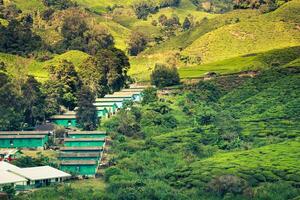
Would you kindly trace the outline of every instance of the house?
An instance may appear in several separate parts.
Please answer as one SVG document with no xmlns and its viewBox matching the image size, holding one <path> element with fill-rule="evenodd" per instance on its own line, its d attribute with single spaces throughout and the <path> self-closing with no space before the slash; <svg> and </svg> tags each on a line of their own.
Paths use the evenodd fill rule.
<svg viewBox="0 0 300 200">
<path fill-rule="evenodd" d="M 110 113 L 109 112 L 106 107 L 96 107 L 97 113 L 97 117 L 101 119 L 106 118 L 108 118 Z"/>
<path fill-rule="evenodd" d="M 44 135 L 0 135 L 0 148 L 43 148 L 45 147 L 48 140 L 48 138 Z"/>
<path fill-rule="evenodd" d="M 64 146 L 67 147 L 100 147 L 104 146 L 105 142 L 105 139 L 103 138 L 65 138 L 64 141 Z"/>
<path fill-rule="evenodd" d="M 95 101 L 95 103 L 114 103 L 116 104 L 118 108 L 123 108 L 124 103 L 128 101 L 130 101 L 133 99 L 130 97 L 128 98 L 97 98 Z"/>
<path fill-rule="evenodd" d="M 119 92 L 143 92 L 144 90 L 144 88 L 131 88 L 127 89 L 123 89 Z"/>
<path fill-rule="evenodd" d="M 149 85 L 141 85 L 131 84 L 129 88 L 132 89 L 145 89 L 153 86 Z"/>
<path fill-rule="evenodd" d="M 2 185 L 11 184 L 15 186 L 17 190 L 25 190 L 42 187 L 44 186 L 48 186 L 52 184 L 59 183 L 65 180 L 66 179 L 71 177 L 71 175 L 69 174 L 49 166 L 30 167 L 26 168 L 21 168 L 6 162 L 2 161 L 0 163 L 0 172 L 1 176 L 0 183 L 0 188 L 1 186 Z M 3 177 L 2 174 L 6 174 Z"/>
<path fill-rule="evenodd" d="M 105 98 L 131 98 L 132 101 L 141 101 L 142 97 L 142 96 L 141 92 L 116 92 L 113 94 L 105 95 Z"/>
<path fill-rule="evenodd" d="M 100 139 L 106 138 L 107 134 L 105 131 L 78 131 L 76 132 L 68 132 L 67 135 L 69 138 L 102 138 Z"/>
<path fill-rule="evenodd" d="M 60 153 L 58 157 L 61 161 L 70 160 L 93 160 L 99 162 L 99 161 L 101 157 L 102 156 L 98 153 Z"/>
<path fill-rule="evenodd" d="M 68 127 L 76 127 L 77 125 L 76 117 L 76 113 L 73 111 L 69 111 L 61 115 L 55 115 L 50 117 L 50 121 L 59 126 Z"/>
<path fill-rule="evenodd" d="M 98 168 L 98 162 L 94 160 L 65 160 L 60 162 L 60 169 L 67 172 L 77 175 L 85 176 L 89 176 L 94 177 L 97 172 Z"/>
<path fill-rule="evenodd" d="M 100 109 L 107 109 L 110 114 L 115 114 L 118 108 L 117 104 L 113 102 L 104 102 L 102 103 L 98 102 L 93 104 L 97 109 L 97 110 Z"/>
<path fill-rule="evenodd" d="M 61 147 L 60 150 L 61 152 L 70 153 L 99 153 L 99 154 L 103 151 L 103 147 Z"/>
<path fill-rule="evenodd" d="M 39 135 L 44 135 L 47 139 L 48 141 L 49 137 L 49 136 L 53 135 L 53 132 L 49 131 L 0 131 L 0 136 L 3 135 L 32 135 L 30 136 Z"/>
</svg>

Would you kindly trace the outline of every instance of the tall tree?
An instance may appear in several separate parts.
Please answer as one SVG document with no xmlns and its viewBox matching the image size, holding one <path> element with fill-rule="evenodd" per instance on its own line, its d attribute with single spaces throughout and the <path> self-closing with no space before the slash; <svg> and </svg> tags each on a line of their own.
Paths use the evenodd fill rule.
<svg viewBox="0 0 300 200">
<path fill-rule="evenodd" d="M 2 72 L 0 72 L 0 123 L 0 130 L 13 130 L 20 129 L 22 125 L 23 117 L 23 111 L 21 102 L 21 98 L 16 91 L 16 89 L 12 83 L 10 78 L 6 73 Z"/>
<path fill-rule="evenodd" d="M 131 36 L 128 43 L 128 53 L 132 56 L 136 56 L 146 48 L 147 44 L 147 39 L 145 35 L 139 32 L 134 32 Z"/>
<path fill-rule="evenodd" d="M 28 77 L 25 82 L 22 86 L 21 88 L 22 92 L 22 96 L 24 100 L 24 107 L 25 111 L 24 116 L 25 114 L 25 118 L 24 122 L 28 124 L 30 126 L 35 126 L 38 121 L 43 121 L 45 118 L 44 107 L 45 109 L 45 98 L 43 94 L 40 89 L 41 85 L 33 76 L 28 76 Z"/>
<path fill-rule="evenodd" d="M 184 21 L 182 26 L 183 30 L 186 30 L 190 29 L 191 25 L 191 23 L 188 17 L 186 17 Z"/>
<path fill-rule="evenodd" d="M 95 100 L 95 97 L 88 87 L 82 87 L 78 95 L 78 110 L 76 114 L 77 122 L 80 127 L 81 128 L 85 130 L 91 131 L 96 129 L 98 124 L 98 121 L 96 108 L 93 104 Z"/>
<path fill-rule="evenodd" d="M 63 84 L 63 91 L 62 104 L 66 107 L 72 110 L 75 108 L 77 99 L 76 98 L 76 94 L 79 90 L 81 83 L 81 82 L 73 64 L 73 63 L 70 62 L 66 60 L 64 60 L 57 64 L 58 65 L 53 65 L 49 67 L 50 78 L 54 81 L 57 81 Z"/>
<path fill-rule="evenodd" d="M 155 68 L 152 73 L 151 76 L 151 83 L 160 88 L 168 86 L 176 85 L 180 83 L 180 78 L 176 67 L 168 67 L 162 64 L 156 64 Z"/>
</svg>

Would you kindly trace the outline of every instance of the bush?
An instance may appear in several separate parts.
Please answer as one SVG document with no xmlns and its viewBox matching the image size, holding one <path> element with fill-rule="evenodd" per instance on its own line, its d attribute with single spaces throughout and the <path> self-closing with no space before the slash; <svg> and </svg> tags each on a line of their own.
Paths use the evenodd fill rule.
<svg viewBox="0 0 300 200">
<path fill-rule="evenodd" d="M 158 100 L 157 93 L 157 89 L 155 88 L 150 87 L 150 88 L 145 89 L 142 94 L 143 95 L 142 104 L 144 105 L 155 102 Z"/>
<path fill-rule="evenodd" d="M 115 167 L 111 167 L 107 169 L 106 168 L 104 175 L 104 177 L 105 181 L 109 181 L 110 177 L 114 176 L 115 175 L 119 175 L 121 174 L 121 170 L 119 168 Z"/>
<path fill-rule="evenodd" d="M 293 199 L 300 196 L 300 190 L 295 188 L 291 185 L 289 183 L 283 182 L 278 182 L 276 183 L 267 183 L 263 185 L 256 190 L 255 199 L 267 200 L 268 199 L 276 200 L 287 199 Z"/>
<path fill-rule="evenodd" d="M 171 67 L 171 68 L 164 65 L 158 64 L 156 64 L 155 68 L 151 75 L 151 83 L 159 88 L 176 85 L 180 83 L 180 79 L 179 74 L 176 67 Z"/>
<path fill-rule="evenodd" d="M 235 194 L 233 195 L 242 194 L 244 190 L 248 188 L 247 183 L 246 181 L 236 176 L 232 175 L 224 175 L 214 178 L 213 181 L 212 179 L 208 185 L 208 190 L 215 193 L 216 194 L 221 196 L 225 196 L 228 193 Z"/>
</svg>

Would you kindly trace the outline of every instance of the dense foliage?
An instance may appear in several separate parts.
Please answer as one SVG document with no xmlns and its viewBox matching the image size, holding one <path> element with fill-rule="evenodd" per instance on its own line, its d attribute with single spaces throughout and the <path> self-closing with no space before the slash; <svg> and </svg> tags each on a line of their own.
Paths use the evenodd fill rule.
<svg viewBox="0 0 300 200">
<path fill-rule="evenodd" d="M 94 94 L 90 91 L 88 87 L 82 87 L 82 88 L 78 95 L 78 109 L 76 114 L 77 122 L 80 125 L 78 126 L 84 130 L 86 130 L 91 131 L 96 129 L 99 122 L 98 121 L 97 112 L 96 107 L 92 104 L 95 102 L 95 98 Z"/>
<path fill-rule="evenodd" d="M 151 75 L 151 83 L 159 88 L 165 87 L 167 86 L 171 86 L 179 84 L 180 80 L 179 74 L 178 73 L 177 68 L 173 67 L 168 67 L 164 65 L 158 64 L 157 63 Z"/>
<path fill-rule="evenodd" d="M 149 1 L 141 0 L 137 0 L 132 6 L 138 19 L 142 19 L 146 20 L 149 14 L 152 14 L 157 12 L 160 8 L 169 7 L 175 7 L 179 5 L 180 4 L 180 0 L 166 0 L 152 1 L 154 0 Z"/>
<path fill-rule="evenodd" d="M 27 55 L 32 52 L 38 50 L 42 45 L 42 41 L 40 37 L 31 31 L 33 21 L 32 17 L 30 15 L 26 15 L 28 16 L 23 17 L 19 20 L 13 19 L 9 20 L 8 26 L 7 27 L 0 24 L 0 51 L 3 52 L 21 55 Z"/>
<path fill-rule="evenodd" d="M 299 100 L 299 94 L 295 93 L 299 88 L 299 69 L 274 69 L 265 72 L 253 79 L 229 77 L 208 82 L 200 82 L 192 87 L 178 90 L 175 96 L 164 96 L 145 103 L 141 106 L 136 105 L 126 110 L 121 111 L 121 114 L 104 124 L 113 137 L 113 151 L 115 156 L 110 162 L 115 165 L 105 170 L 105 179 L 109 187 L 104 198 L 113 199 L 119 199 L 124 197 L 134 199 L 231 199 L 264 199 L 270 196 L 275 199 L 289 199 L 298 196 L 300 191 L 297 189 L 299 169 L 290 163 L 296 163 L 299 155 L 296 150 L 299 146 L 298 135 L 294 129 L 291 134 L 286 131 L 299 126 L 297 114 L 293 112 L 272 112 L 272 118 L 261 113 L 261 103 L 267 103 L 269 108 L 273 109 L 281 105 L 280 110 L 299 110 L 294 102 Z M 263 116 L 252 122 L 255 127 L 249 134 L 249 126 L 242 122 L 255 114 Z M 278 134 L 273 134 L 272 137 L 262 134 L 265 129 L 264 123 Z M 276 93 L 272 93 L 274 87 L 283 94 L 285 101 Z M 268 96 L 266 100 L 261 100 L 261 96 Z M 285 173 L 288 168 L 293 173 Z M 154 94 L 147 90 L 146 94 Z M 292 193 L 284 192 L 289 189 Z M 135 119 L 129 122 L 130 117 Z M 237 106 L 238 110 L 233 109 Z"/>
</svg>

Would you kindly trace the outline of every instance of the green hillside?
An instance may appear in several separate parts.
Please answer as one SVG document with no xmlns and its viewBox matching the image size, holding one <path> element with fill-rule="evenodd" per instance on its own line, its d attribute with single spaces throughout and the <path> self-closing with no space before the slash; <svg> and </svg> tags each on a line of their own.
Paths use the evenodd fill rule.
<svg viewBox="0 0 300 200">
<path fill-rule="evenodd" d="M 18 75 L 20 71 L 25 74 L 27 73 L 36 77 L 38 80 L 43 81 L 48 79 L 49 77 L 48 76 L 47 67 L 51 65 L 54 65 L 58 63 L 63 60 L 66 60 L 72 62 L 77 68 L 81 67 L 84 62 L 88 57 L 89 55 L 80 51 L 69 51 L 65 53 L 60 55 L 54 56 L 54 58 L 44 62 L 37 61 L 33 59 L 7 54 L 0 53 L 0 62 L 4 62 L 7 66 L 8 67 L 8 71 L 12 74 Z"/>
<path fill-rule="evenodd" d="M 212 177 L 227 174 L 236 174 L 248 181 L 252 185 L 256 185 L 260 182 L 272 182 L 282 180 L 297 183 L 299 182 L 300 174 L 299 168 L 297 162 L 298 162 L 300 142 L 298 141 L 291 142 L 286 142 L 267 146 L 247 151 L 227 153 L 221 153 L 209 158 L 193 163 L 188 169 L 184 169 L 181 171 L 177 171 L 176 174 L 187 174 L 185 177 L 175 180 L 180 184 L 184 185 L 201 186 L 206 183 Z M 189 173 L 190 170 L 193 173 Z"/>
<path fill-rule="evenodd" d="M 299 20 L 298 10 L 300 9 L 300 4 L 299 0 L 293 0 L 285 4 L 276 10 L 266 14 L 261 14 L 256 10 L 236 10 L 223 14 L 213 14 L 197 10 L 196 6 L 189 0 L 182 0 L 178 7 L 166 8 L 159 9 L 157 13 L 149 15 L 147 20 L 137 19 L 134 12 L 131 7 L 133 1 L 110 1 L 76 0 L 81 8 L 88 8 L 91 12 L 82 10 L 78 12 L 86 16 L 89 22 L 103 27 L 109 31 L 114 37 L 116 47 L 126 51 L 128 47 L 128 42 L 131 34 L 137 31 L 142 32 L 150 38 L 159 37 L 162 35 L 160 27 L 151 25 L 153 20 L 157 20 L 159 16 L 163 14 L 169 17 L 177 14 L 182 24 L 185 17 L 190 14 L 199 25 L 187 31 L 180 32 L 159 44 L 151 44 L 146 50 L 135 57 L 130 57 L 131 68 L 128 73 L 138 81 L 148 81 L 150 74 L 156 63 L 169 63 L 169 61 L 175 62 L 180 72 L 181 78 L 189 78 L 203 76 L 204 73 L 211 71 L 218 72 L 222 74 L 233 73 L 248 69 L 260 69 L 268 67 L 269 63 L 257 59 L 255 54 L 261 54 L 300 45 Z M 71 11 L 70 9 L 55 12 L 51 24 L 39 19 L 39 26 L 34 26 L 34 30 L 47 44 L 54 45 L 60 42 L 62 38 L 59 30 L 62 24 L 62 17 L 70 15 Z M 33 12 L 30 8 L 34 5 L 34 9 L 40 12 L 47 9 L 41 0 L 34 0 L 24 1 L 14 0 L 12 2 L 25 12 Z M 44 76 L 42 71 L 40 74 L 33 72 L 39 69 L 39 64 L 35 65 L 32 70 L 28 70 L 33 74 Z M 107 6 L 120 5 L 112 12 L 108 12 Z M 38 62 L 31 60 L 32 63 Z M 292 58 L 287 60 L 291 62 Z"/>
</svg>

